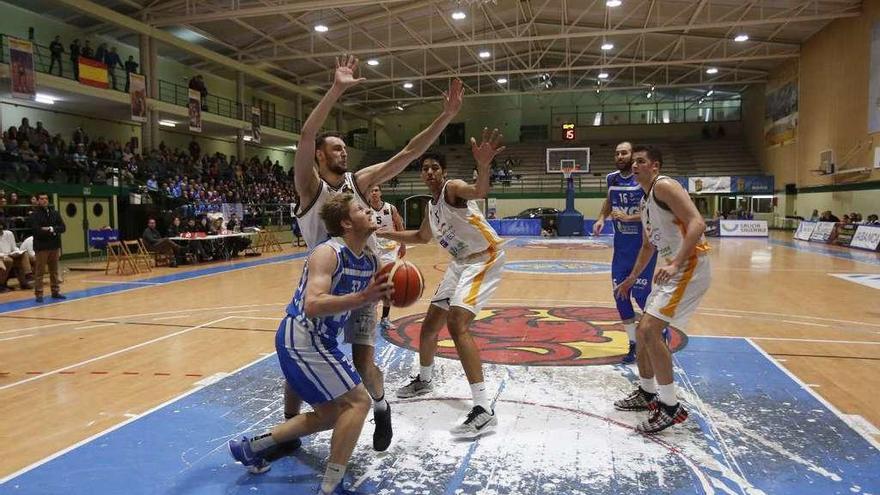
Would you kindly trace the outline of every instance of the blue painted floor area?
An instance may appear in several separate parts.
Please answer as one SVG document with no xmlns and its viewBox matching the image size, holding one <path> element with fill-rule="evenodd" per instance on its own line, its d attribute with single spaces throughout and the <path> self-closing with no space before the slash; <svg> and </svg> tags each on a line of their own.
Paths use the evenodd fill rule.
<svg viewBox="0 0 880 495">
<path fill-rule="evenodd" d="M 458 361 L 438 359 L 438 391 L 418 399 L 393 403 L 396 438 L 387 454 L 374 454 L 369 446 L 373 426 L 367 421 L 346 481 L 366 494 L 654 494 L 877 494 L 880 490 L 880 455 L 869 443 L 744 340 L 692 337 L 687 347 L 675 355 L 680 394 L 692 413 L 689 421 L 652 439 L 636 434 L 632 428 L 645 414 L 615 412 L 609 403 L 628 391 L 632 369 L 618 366 L 536 367 L 486 365 L 487 383 L 499 391 L 496 406 L 500 419 L 499 432 L 475 442 L 453 442 L 446 431 L 467 408 L 467 390 Z M 310 494 L 316 491 L 328 451 L 327 434 L 307 440 L 299 454 L 276 462 L 267 474 L 251 475 L 231 460 L 225 444 L 229 438 L 262 430 L 281 420 L 279 373 L 274 355 L 0 485 L 0 494 L 87 493 L 91 495 L 118 494 Z M 390 389 L 404 382 L 414 360 L 411 352 L 384 343 L 377 351 Z"/>
<path fill-rule="evenodd" d="M 92 288 L 64 293 L 68 301 L 115 293 L 128 290 L 144 288 L 167 283 L 185 280 L 263 265 L 288 261 L 305 257 L 305 253 L 290 254 L 272 257 L 266 257 L 254 260 L 237 263 L 223 263 L 195 270 L 181 272 L 138 280 L 127 283 L 115 283 Z M 44 303 L 37 303 L 32 297 L 24 300 L 12 301 L 0 304 L 0 314 L 43 306 L 57 301 L 50 298 L 47 293 Z"/>
</svg>

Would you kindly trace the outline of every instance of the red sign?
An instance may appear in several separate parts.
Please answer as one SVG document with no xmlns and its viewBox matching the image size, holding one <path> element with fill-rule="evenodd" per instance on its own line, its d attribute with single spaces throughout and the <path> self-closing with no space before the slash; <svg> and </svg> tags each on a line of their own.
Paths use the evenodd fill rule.
<svg viewBox="0 0 880 495">
<path fill-rule="evenodd" d="M 575 124 L 567 123 L 562 124 L 563 136 L 563 140 L 572 141 L 576 139 L 576 135 Z"/>
</svg>

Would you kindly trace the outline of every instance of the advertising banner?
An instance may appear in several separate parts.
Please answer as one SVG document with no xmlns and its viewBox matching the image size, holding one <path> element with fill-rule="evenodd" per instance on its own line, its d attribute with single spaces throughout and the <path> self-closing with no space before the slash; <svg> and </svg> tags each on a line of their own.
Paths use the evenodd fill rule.
<svg viewBox="0 0 880 495">
<path fill-rule="evenodd" d="M 721 237 L 767 237 L 769 234 L 767 221 L 749 220 L 720 220 L 720 225 L 719 232 Z"/>
</svg>

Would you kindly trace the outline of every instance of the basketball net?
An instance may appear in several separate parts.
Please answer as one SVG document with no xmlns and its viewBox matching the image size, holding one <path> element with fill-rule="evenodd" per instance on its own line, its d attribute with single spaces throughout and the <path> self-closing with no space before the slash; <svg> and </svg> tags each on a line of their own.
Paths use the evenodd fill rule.
<svg viewBox="0 0 880 495">
<path fill-rule="evenodd" d="M 561 169 L 563 175 L 565 179 L 570 179 L 574 170 L 574 166 L 563 166 Z"/>
</svg>

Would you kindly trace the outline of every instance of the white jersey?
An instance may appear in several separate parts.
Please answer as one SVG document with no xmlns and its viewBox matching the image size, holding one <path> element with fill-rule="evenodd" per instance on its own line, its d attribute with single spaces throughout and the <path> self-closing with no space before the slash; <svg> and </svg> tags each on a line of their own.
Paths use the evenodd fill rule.
<svg viewBox="0 0 880 495">
<path fill-rule="evenodd" d="M 656 199 L 654 192 L 654 185 L 657 181 L 666 179 L 673 180 L 666 176 L 657 176 L 649 191 L 641 201 L 641 215 L 643 226 L 649 240 L 657 249 L 659 257 L 669 262 L 676 256 L 680 249 L 686 232 L 685 227 L 675 216 L 666 205 Z M 703 235 L 696 246 L 694 255 L 699 255 L 708 251 L 709 247 Z"/>
<path fill-rule="evenodd" d="M 296 215 L 302 236 L 309 250 L 313 249 L 318 245 L 328 239 L 329 235 L 319 212 L 328 199 L 338 194 L 349 193 L 353 195 L 355 199 L 366 208 L 371 208 L 361 192 L 357 187 L 355 178 L 353 173 L 347 171 L 343 176 L 343 182 L 338 188 L 334 188 L 321 178 L 319 178 L 320 184 L 318 193 L 312 203 L 302 209 L 301 204 L 297 209 Z M 368 237 L 367 246 L 375 253 L 379 252 L 375 234 Z"/>
<path fill-rule="evenodd" d="M 394 207 L 389 202 L 384 202 L 378 210 L 371 207 L 371 211 L 375 214 L 375 220 L 378 226 L 377 232 L 395 231 L 393 216 Z M 377 243 L 380 250 L 383 254 L 392 252 L 396 250 L 398 246 L 398 242 L 388 239 L 377 237 Z"/>
<path fill-rule="evenodd" d="M 475 201 L 467 201 L 467 206 L 459 208 L 448 204 L 445 198 L 445 191 L 449 181 L 445 181 L 436 204 L 433 199 L 428 202 L 430 228 L 435 238 L 441 246 L 447 250 L 454 259 L 461 260 L 471 255 L 488 251 L 496 251 L 503 242 L 491 226 L 487 222 Z"/>
</svg>

